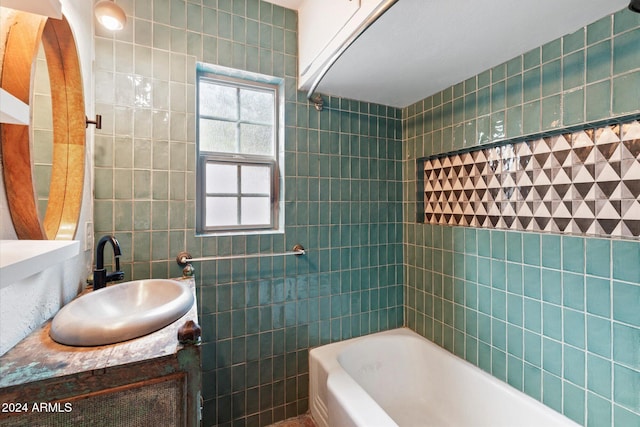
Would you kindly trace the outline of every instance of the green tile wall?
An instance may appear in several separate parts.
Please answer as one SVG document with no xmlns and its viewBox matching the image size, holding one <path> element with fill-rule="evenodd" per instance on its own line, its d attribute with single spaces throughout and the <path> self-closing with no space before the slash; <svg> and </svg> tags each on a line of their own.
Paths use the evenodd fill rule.
<svg viewBox="0 0 640 427">
<path fill-rule="evenodd" d="M 640 15 L 624 10 L 482 73 L 403 109 L 404 177 L 405 324 L 450 351 L 539 400 L 581 424 L 589 426 L 640 426 L 640 244 L 637 240 L 619 240 L 420 224 L 416 221 L 421 193 L 417 177 L 416 158 L 448 152 L 629 116 L 638 117 L 640 107 Z"/>
<path fill-rule="evenodd" d="M 95 135 L 95 235 L 115 234 L 123 246 L 123 266 L 128 279 L 178 277 L 182 272 L 175 262 L 176 254 L 184 250 L 198 256 L 281 252 L 300 242 L 309 252 L 303 258 L 287 257 L 196 263 L 200 317 L 202 328 L 204 426 L 263 426 L 308 410 L 308 349 L 312 346 L 403 325 L 401 109 L 328 97 L 325 111 L 317 112 L 296 89 L 297 15 L 292 11 L 258 0 L 118 0 L 128 15 L 126 30 L 114 36 L 96 28 L 96 111 L 103 116 L 103 129 Z M 285 234 L 216 237 L 195 237 L 195 80 L 196 60 L 285 78 Z"/>
</svg>

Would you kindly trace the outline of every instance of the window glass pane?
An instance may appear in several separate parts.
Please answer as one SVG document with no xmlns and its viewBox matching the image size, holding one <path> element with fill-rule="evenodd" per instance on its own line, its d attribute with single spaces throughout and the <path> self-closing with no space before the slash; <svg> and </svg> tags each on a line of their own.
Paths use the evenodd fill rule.
<svg viewBox="0 0 640 427">
<path fill-rule="evenodd" d="M 241 225 L 266 225 L 270 224 L 271 204 L 269 197 L 245 197 L 241 199 Z"/>
<path fill-rule="evenodd" d="M 232 165 L 211 163 L 207 163 L 206 168 L 206 193 L 227 194 L 238 194 L 237 173 L 237 165 Z"/>
<path fill-rule="evenodd" d="M 237 215 L 237 197 L 207 197 L 206 202 L 206 226 L 223 226 L 236 225 L 238 224 Z"/>
<path fill-rule="evenodd" d="M 240 152 L 246 154 L 273 155 L 273 135 L 272 126 L 245 124 L 240 124 L 240 131 L 241 147 Z"/>
<path fill-rule="evenodd" d="M 236 124 L 232 122 L 227 122 L 204 119 L 200 119 L 199 124 L 200 125 L 199 132 L 200 151 L 225 152 L 237 152 Z"/>
<path fill-rule="evenodd" d="M 218 118 L 232 120 L 237 120 L 238 113 L 237 98 L 237 89 L 230 86 L 216 84 L 203 79 L 200 80 L 199 106 L 200 108 L 199 115 L 212 116 Z"/>
<path fill-rule="evenodd" d="M 240 89 L 241 120 L 256 122 L 264 124 L 269 124 L 273 123 L 274 115 L 274 93 L 272 92 L 259 91 L 247 89 Z"/>
<path fill-rule="evenodd" d="M 250 193 L 254 194 L 259 193 L 267 195 L 270 195 L 271 183 L 270 177 L 271 169 L 269 166 L 242 166 L 241 171 L 241 193 Z"/>
</svg>

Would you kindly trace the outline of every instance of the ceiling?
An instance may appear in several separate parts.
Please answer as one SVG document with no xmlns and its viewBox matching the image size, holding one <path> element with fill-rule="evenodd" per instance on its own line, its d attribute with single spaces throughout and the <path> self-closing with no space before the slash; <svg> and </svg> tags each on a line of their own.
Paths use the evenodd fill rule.
<svg viewBox="0 0 640 427">
<path fill-rule="evenodd" d="M 521 54 L 574 31 L 627 6 L 629 0 L 538 0 L 526 3 L 510 0 L 399 0 L 366 31 L 355 42 L 337 61 L 320 83 L 316 92 L 398 107 L 404 107 Z M 320 0 L 271 0 L 272 3 L 295 9 L 303 2 Z"/>
</svg>

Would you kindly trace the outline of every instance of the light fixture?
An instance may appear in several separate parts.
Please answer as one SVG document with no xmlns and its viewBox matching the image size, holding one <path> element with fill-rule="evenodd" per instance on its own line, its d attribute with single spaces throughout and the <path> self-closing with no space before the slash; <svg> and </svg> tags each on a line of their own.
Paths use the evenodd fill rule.
<svg viewBox="0 0 640 427">
<path fill-rule="evenodd" d="M 121 7 L 115 4 L 113 0 L 100 0 L 95 4 L 94 13 L 99 23 L 109 30 L 115 31 L 122 30 L 126 22 L 126 16 Z"/>
<path fill-rule="evenodd" d="M 637 13 L 640 13 L 640 0 L 631 0 L 631 1 L 628 7 L 629 9 L 630 10 Z"/>
</svg>

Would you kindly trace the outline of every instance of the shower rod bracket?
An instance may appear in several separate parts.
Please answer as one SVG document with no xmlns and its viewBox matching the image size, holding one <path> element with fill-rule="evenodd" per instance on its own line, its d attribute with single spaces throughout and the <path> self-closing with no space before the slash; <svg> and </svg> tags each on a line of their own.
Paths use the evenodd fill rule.
<svg viewBox="0 0 640 427">
<path fill-rule="evenodd" d="M 316 93 L 316 94 L 312 96 L 309 100 L 314 106 L 317 111 L 321 111 L 323 110 L 324 102 L 322 97 L 320 94 Z"/>
</svg>

